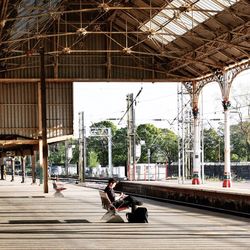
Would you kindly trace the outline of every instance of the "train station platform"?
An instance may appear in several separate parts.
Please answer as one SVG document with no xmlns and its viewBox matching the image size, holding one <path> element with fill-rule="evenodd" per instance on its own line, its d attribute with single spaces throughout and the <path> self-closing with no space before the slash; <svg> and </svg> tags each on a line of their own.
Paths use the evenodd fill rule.
<svg viewBox="0 0 250 250">
<path fill-rule="evenodd" d="M 0 249 L 94 249 L 98 250 L 105 249 L 182 249 L 250 249 L 250 219 L 188 207 L 143 198 L 139 198 L 148 209 L 149 223 L 105 223 L 100 220 L 105 211 L 101 205 L 99 194 L 97 189 L 65 182 L 66 189 L 63 193 L 63 197 L 54 196 L 54 191 L 52 187 L 52 182 L 49 182 L 49 194 L 43 194 L 43 186 L 31 185 L 31 181 L 27 178 L 25 183 L 21 183 L 21 179 L 17 178 L 12 183 L 9 179 L 0 181 Z M 122 211 L 121 216 L 125 219 L 126 211 Z"/>
<path fill-rule="evenodd" d="M 240 215 L 250 218 L 250 197 L 249 182 L 245 181 L 234 183 L 233 187 L 227 188 L 222 187 L 222 183 L 218 181 L 207 181 L 206 183 L 198 185 L 192 185 L 190 180 L 186 181 L 180 185 L 179 181 L 168 180 L 164 181 L 147 181 L 125 182 L 120 182 L 118 188 L 121 192 L 136 194 L 140 196 L 153 199 L 157 199 L 162 201 L 173 202 L 177 204 L 193 206 L 205 209 Z"/>
</svg>

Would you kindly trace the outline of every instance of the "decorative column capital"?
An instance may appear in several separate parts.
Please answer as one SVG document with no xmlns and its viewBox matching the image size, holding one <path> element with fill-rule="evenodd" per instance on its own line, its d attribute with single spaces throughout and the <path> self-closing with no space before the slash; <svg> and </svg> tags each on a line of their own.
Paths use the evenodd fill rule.
<svg viewBox="0 0 250 250">
<path fill-rule="evenodd" d="M 224 111 L 227 111 L 231 105 L 231 102 L 228 100 L 226 99 L 222 101 L 222 103 Z"/>
<path fill-rule="evenodd" d="M 199 110 L 197 106 L 194 106 L 192 110 L 192 111 L 194 118 L 195 119 L 199 118 L 198 117 Z"/>
</svg>

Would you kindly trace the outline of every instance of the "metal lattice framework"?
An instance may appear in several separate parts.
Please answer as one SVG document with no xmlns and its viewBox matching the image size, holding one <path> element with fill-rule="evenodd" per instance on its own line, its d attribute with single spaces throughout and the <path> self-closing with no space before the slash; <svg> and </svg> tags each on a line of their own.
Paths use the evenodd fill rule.
<svg viewBox="0 0 250 250">
<path fill-rule="evenodd" d="M 249 42 L 250 14 L 249 1 L 245 0 L 190 0 L 186 1 L 180 0 L 120 0 L 116 1 L 100 0 L 73 0 L 69 1 L 61 0 L 3 0 L 0 4 L 0 75 L 4 78 L 39 78 L 39 47 L 44 46 L 46 54 L 46 78 L 56 79 L 90 81 L 192 81 L 196 79 L 214 73 L 217 69 L 222 71 L 229 66 L 236 66 L 244 60 L 249 60 Z"/>
</svg>

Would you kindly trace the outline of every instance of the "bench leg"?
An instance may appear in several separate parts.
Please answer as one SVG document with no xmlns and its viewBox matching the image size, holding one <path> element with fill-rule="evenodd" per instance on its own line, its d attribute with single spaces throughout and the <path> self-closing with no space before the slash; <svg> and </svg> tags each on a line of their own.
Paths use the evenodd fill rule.
<svg viewBox="0 0 250 250">
<path fill-rule="evenodd" d="M 124 221 L 120 215 L 118 214 L 113 210 L 107 212 L 102 216 L 101 220 L 107 223 L 123 223 Z"/>
<path fill-rule="evenodd" d="M 55 194 L 54 192 L 54 197 L 64 197 L 64 196 L 61 191 L 62 190 L 56 190 Z"/>
<path fill-rule="evenodd" d="M 111 219 L 109 218 L 115 214 L 115 211 L 111 210 L 113 211 L 108 211 L 102 216 L 101 220 L 103 221 L 107 221 L 109 219 Z"/>
</svg>

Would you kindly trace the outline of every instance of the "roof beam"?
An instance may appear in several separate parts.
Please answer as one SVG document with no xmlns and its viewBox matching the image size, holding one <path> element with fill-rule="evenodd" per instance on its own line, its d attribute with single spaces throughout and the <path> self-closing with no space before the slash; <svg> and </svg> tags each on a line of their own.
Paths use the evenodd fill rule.
<svg viewBox="0 0 250 250">
<path fill-rule="evenodd" d="M 183 61 L 179 62 L 178 60 L 173 60 L 169 65 L 170 72 L 173 72 L 180 68 L 182 68 L 186 66 L 191 63 L 190 60 L 194 52 L 197 55 L 192 59 L 195 60 L 201 60 L 205 57 L 209 55 L 214 53 L 214 52 L 226 47 L 226 44 L 221 42 L 220 40 L 222 39 L 222 41 L 229 37 L 230 32 L 226 32 L 213 40 L 199 47 L 193 51 L 192 52 L 188 52 L 187 54 L 183 56 L 183 60 L 187 60 L 184 64 Z M 235 32 L 244 30 L 250 22 L 248 22 L 248 23 L 234 29 L 233 31 Z M 235 44 L 230 43 L 232 44 L 230 45 L 238 47 L 236 40 L 242 39 L 242 37 L 235 37 L 232 41 L 234 42 L 235 40 Z M 218 67 L 219 69 L 219 64 Z"/>
</svg>

